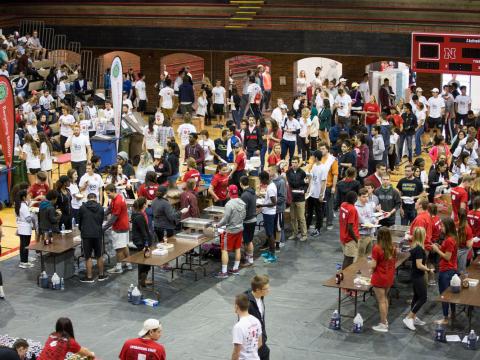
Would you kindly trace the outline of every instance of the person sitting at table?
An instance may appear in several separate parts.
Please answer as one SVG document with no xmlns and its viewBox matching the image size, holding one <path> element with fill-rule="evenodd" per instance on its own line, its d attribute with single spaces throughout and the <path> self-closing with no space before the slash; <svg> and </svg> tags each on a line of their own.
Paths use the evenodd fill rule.
<svg viewBox="0 0 480 360">
<path fill-rule="evenodd" d="M 237 185 L 230 185 L 228 189 L 230 200 L 226 203 L 223 218 L 213 227 L 225 227 L 225 231 L 221 236 L 221 257 L 222 269 L 215 277 L 222 279 L 227 278 L 230 274 L 235 275 L 239 275 L 239 268 L 241 257 L 241 250 L 243 235 L 243 224 L 246 214 L 246 205 L 244 201 L 239 198 Z M 235 255 L 235 260 L 232 270 L 227 272 L 228 264 L 228 252 L 234 251 Z"/>
<path fill-rule="evenodd" d="M 229 175 L 230 171 L 229 167 L 227 163 L 222 163 L 217 165 L 216 172 L 212 179 L 208 192 L 211 196 L 213 200 L 213 204 L 216 206 L 225 206 L 227 199 L 229 180 Z"/>
<path fill-rule="evenodd" d="M 64 226 L 66 230 L 72 230 L 72 210 L 71 203 L 72 197 L 69 189 L 70 183 L 69 177 L 65 175 L 61 175 L 59 179 L 55 185 L 55 188 L 58 194 L 58 197 L 55 205 L 56 209 L 60 211 L 62 215 L 59 222 L 60 227 Z"/>
<path fill-rule="evenodd" d="M 201 178 L 200 172 L 197 170 L 196 165 L 195 159 L 191 158 L 187 158 L 187 170 L 182 179 L 182 182 L 185 183 L 190 179 L 194 179 L 195 180 L 197 185 L 196 186 L 195 191 L 198 191 L 198 188 Z"/>
<path fill-rule="evenodd" d="M 460 243 L 455 224 L 453 219 L 445 217 L 442 220 L 443 231 L 445 235 L 445 239 L 440 246 L 436 244 L 432 244 L 432 250 L 440 256 L 438 284 L 440 295 L 450 286 L 450 282 L 452 278 L 457 272 L 458 267 L 457 262 L 458 248 Z M 448 325 L 449 319 L 449 303 L 442 302 L 443 319 L 436 322 L 439 324 Z M 450 306 L 452 313 L 452 315 L 455 314 L 455 304 L 451 303 Z"/>
<path fill-rule="evenodd" d="M 163 242 L 164 240 L 165 232 L 167 238 L 172 237 L 177 226 L 180 220 L 181 214 L 188 213 L 188 208 L 182 208 L 179 212 L 175 210 L 168 200 L 164 197 L 166 196 L 168 188 L 164 186 L 159 186 L 156 199 L 151 204 L 153 214 L 154 230 L 156 235 L 159 242 Z"/>
<path fill-rule="evenodd" d="M 372 327 L 373 331 L 384 332 L 388 332 L 388 320 L 387 320 L 389 301 L 388 296 L 389 291 L 394 282 L 396 258 L 396 250 L 393 244 L 391 234 L 388 227 L 383 226 L 378 230 L 377 237 L 377 244 L 375 244 L 372 250 L 372 259 L 369 263 L 370 267 L 373 271 L 371 277 L 371 283 L 378 303 L 380 316 L 380 321 L 378 325 Z"/>
<path fill-rule="evenodd" d="M 87 196 L 87 201 L 81 205 L 78 214 L 78 226 L 81 233 L 81 236 L 83 252 L 86 262 L 86 276 L 80 279 L 81 282 L 89 283 L 93 283 L 94 279 L 92 273 L 92 250 L 97 261 L 99 275 L 98 276 L 98 281 L 104 281 L 108 279 L 108 275 L 104 271 L 102 227 L 104 216 L 104 209 L 97 201 L 97 196 L 93 193 L 89 193 Z"/>
<path fill-rule="evenodd" d="M 110 171 L 105 180 L 106 185 L 110 184 L 114 184 L 118 188 L 122 190 L 120 192 L 124 198 L 134 199 L 135 198 L 129 178 L 123 173 L 123 166 L 119 164 L 115 164 L 110 167 Z"/>
<path fill-rule="evenodd" d="M 413 331 L 416 330 L 415 325 L 424 326 L 425 322 L 420 320 L 416 315 L 420 309 L 427 301 L 427 288 L 425 280 L 425 273 L 434 274 L 434 268 L 430 268 L 426 265 L 427 253 L 425 252 L 424 245 L 426 234 L 425 228 L 418 227 L 414 229 L 411 245 L 410 256 L 412 260 L 411 277 L 410 275 L 414 294 L 411 303 L 411 309 L 408 315 L 403 320 L 403 322 L 407 328 Z"/>
<path fill-rule="evenodd" d="M 128 179 L 131 179 L 135 177 L 135 171 L 133 167 L 129 162 L 129 158 L 128 154 L 124 151 L 122 151 L 117 154 L 117 163 L 122 166 L 123 172 Z"/>
<path fill-rule="evenodd" d="M 182 214 L 181 219 L 185 219 L 189 217 L 198 218 L 200 217 L 200 212 L 198 204 L 198 198 L 196 193 L 194 190 L 196 186 L 196 183 L 194 179 L 189 179 L 186 183 L 185 189 L 180 195 L 180 204 L 181 208 L 188 208 L 188 212 Z"/>
<path fill-rule="evenodd" d="M 138 185 L 140 185 L 144 183 L 147 172 L 151 172 L 151 171 L 155 172 L 153 158 L 150 154 L 149 152 L 145 151 L 140 156 L 140 160 L 137 167 L 135 174 L 135 178 L 137 179 L 139 183 Z"/>
<path fill-rule="evenodd" d="M 147 219 L 147 215 L 145 211 L 147 208 L 147 199 L 144 197 L 140 197 L 133 202 L 133 210 L 131 216 L 132 229 L 131 230 L 131 240 L 139 251 L 143 251 L 147 248 L 151 247 L 153 243 L 152 235 L 148 226 Z M 143 288 L 153 283 L 147 280 L 148 273 L 151 267 L 147 265 L 138 264 L 138 285 Z"/>
<path fill-rule="evenodd" d="M 45 236 L 48 232 L 59 233 L 59 225 L 60 219 L 62 215 L 60 210 L 55 210 L 55 205 L 59 196 L 57 190 L 49 190 L 46 195 L 45 200 L 42 201 L 39 206 L 39 215 L 38 213 L 39 225 L 38 223 L 40 237 Z"/>
</svg>

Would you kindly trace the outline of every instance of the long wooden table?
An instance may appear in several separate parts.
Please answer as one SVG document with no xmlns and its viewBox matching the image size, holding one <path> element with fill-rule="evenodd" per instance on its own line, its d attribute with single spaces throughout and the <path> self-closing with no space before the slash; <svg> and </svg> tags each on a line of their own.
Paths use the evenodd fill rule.
<svg viewBox="0 0 480 360">
<path fill-rule="evenodd" d="M 360 258 L 354 263 L 343 270 L 343 279 L 338 285 L 336 282 L 336 276 L 334 276 L 325 281 L 322 285 L 327 287 L 338 288 L 338 311 L 341 315 L 341 304 L 342 300 L 341 293 L 342 289 L 354 292 L 354 316 L 357 314 L 358 294 L 360 292 L 365 293 L 370 292 L 373 287 L 372 285 L 358 285 L 354 284 L 354 280 L 359 270 L 362 276 L 370 278 L 371 274 L 367 258 L 363 257 Z M 407 252 L 401 252 L 397 254 L 395 267 L 397 269 L 409 259 L 411 253 Z"/>
<path fill-rule="evenodd" d="M 448 288 L 441 294 L 435 298 L 435 301 L 440 302 L 452 303 L 454 304 L 467 306 L 467 314 L 469 321 L 469 330 L 470 332 L 473 312 L 474 307 L 480 307 L 480 283 L 474 287 L 464 288 L 462 287 L 459 293 L 453 293 L 450 287 Z M 468 274 L 468 278 L 475 279 L 480 279 L 480 260 L 476 259 L 467 269 Z"/>
<path fill-rule="evenodd" d="M 158 295 L 155 291 L 155 286 L 154 271 L 155 267 L 160 267 L 165 265 L 174 260 L 175 260 L 176 264 L 172 269 L 172 280 L 174 275 L 175 270 L 186 271 L 190 271 L 194 273 L 195 281 L 198 281 L 197 272 L 198 268 L 202 270 L 205 278 L 206 274 L 206 268 L 207 262 L 202 262 L 201 257 L 201 245 L 213 240 L 214 236 L 207 236 L 197 241 L 181 239 L 173 237 L 168 238 L 168 243 L 173 244 L 173 248 L 169 249 L 167 254 L 160 256 L 152 254 L 149 258 L 145 258 L 143 251 L 140 251 L 122 260 L 122 261 L 139 265 L 144 265 L 151 266 L 152 286 L 152 290 L 158 297 Z M 198 247 L 200 248 L 198 259 L 198 262 L 193 261 L 195 257 L 189 253 L 193 250 Z M 185 256 L 185 261 L 180 264 L 178 259 L 183 256 Z"/>
</svg>

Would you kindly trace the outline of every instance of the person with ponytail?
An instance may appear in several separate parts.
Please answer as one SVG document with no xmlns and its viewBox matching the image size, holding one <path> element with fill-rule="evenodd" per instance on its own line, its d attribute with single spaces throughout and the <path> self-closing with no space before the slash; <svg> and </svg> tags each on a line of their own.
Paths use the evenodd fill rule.
<svg viewBox="0 0 480 360">
<path fill-rule="evenodd" d="M 467 260 L 471 251 L 473 243 L 473 234 L 472 229 L 468 223 L 467 218 L 467 211 L 462 208 L 458 212 L 458 229 L 457 231 L 459 247 L 458 250 L 458 267 L 457 271 L 461 274 L 465 273 L 467 265 Z"/>
<path fill-rule="evenodd" d="M 432 244 L 432 250 L 440 256 L 439 269 L 439 276 L 438 280 L 439 292 L 441 294 L 450 286 L 450 282 L 453 275 L 457 273 L 457 259 L 459 244 L 459 239 L 454 221 L 450 218 L 443 218 L 442 223 L 443 231 L 445 235 L 445 239 L 440 246 L 436 244 Z M 442 306 L 443 314 L 443 318 L 437 322 L 440 324 L 447 325 L 449 321 L 449 304 L 443 301 Z M 452 315 L 455 311 L 455 304 L 450 304 Z"/>
<path fill-rule="evenodd" d="M 26 134 L 24 140 L 24 144 L 22 147 L 22 159 L 26 161 L 27 173 L 28 178 L 30 185 L 34 184 L 36 180 L 36 175 L 41 169 L 40 150 L 37 144 L 33 138 L 30 134 Z"/>
</svg>

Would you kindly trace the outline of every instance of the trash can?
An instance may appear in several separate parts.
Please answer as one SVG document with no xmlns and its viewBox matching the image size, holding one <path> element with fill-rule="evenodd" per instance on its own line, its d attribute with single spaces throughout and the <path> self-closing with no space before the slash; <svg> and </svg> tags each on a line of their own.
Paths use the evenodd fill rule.
<svg viewBox="0 0 480 360">
<path fill-rule="evenodd" d="M 101 163 L 100 170 L 104 169 L 105 167 L 110 166 L 116 163 L 117 152 L 116 143 L 116 138 L 112 136 L 104 135 L 99 136 L 97 135 L 90 139 L 91 146 L 94 154 L 100 157 Z"/>
<path fill-rule="evenodd" d="M 140 155 L 142 154 L 143 150 L 143 142 L 144 138 L 143 134 L 136 132 L 129 134 L 130 141 L 128 154 L 133 166 L 137 166 L 140 160 Z"/>
<path fill-rule="evenodd" d="M 4 165 L 0 165 L 0 201 L 3 202 L 8 203 L 9 201 L 9 197 L 8 178 L 8 170 L 6 166 Z"/>
<path fill-rule="evenodd" d="M 16 156 L 13 160 L 11 173 L 12 171 L 12 188 L 16 185 L 23 182 L 28 182 L 27 172 L 26 165 L 25 161 Z M 0 160 L 0 165 L 4 165 L 5 167 L 5 160 L 3 156 Z"/>
</svg>

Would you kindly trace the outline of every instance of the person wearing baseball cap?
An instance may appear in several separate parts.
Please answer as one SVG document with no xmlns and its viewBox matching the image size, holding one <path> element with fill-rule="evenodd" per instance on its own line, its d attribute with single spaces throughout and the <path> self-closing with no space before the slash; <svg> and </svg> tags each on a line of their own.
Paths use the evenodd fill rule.
<svg viewBox="0 0 480 360">
<path fill-rule="evenodd" d="M 135 171 L 133 167 L 128 161 L 129 157 L 127 153 L 124 151 L 122 151 L 117 154 L 117 160 L 118 164 L 122 166 L 123 172 L 127 177 L 127 178 L 131 179 L 135 177 Z"/>
<path fill-rule="evenodd" d="M 157 342 L 160 338 L 162 334 L 162 326 L 158 319 L 148 319 L 143 323 L 143 327 L 138 334 L 139 338 L 135 338 L 126 340 L 119 355 L 119 360 L 141 359 L 162 360 L 166 359 L 165 347 Z"/>
<path fill-rule="evenodd" d="M 431 91 L 432 95 L 428 100 L 427 104 L 429 109 L 429 116 L 427 122 L 428 127 L 430 135 L 431 142 L 433 142 L 433 135 L 441 135 L 443 131 L 443 118 L 445 111 L 445 102 L 443 98 L 439 94 L 439 89 L 434 87 Z"/>
<path fill-rule="evenodd" d="M 213 227 L 221 228 L 225 227 L 225 231 L 219 230 L 221 233 L 221 253 L 222 269 L 215 277 L 222 279 L 226 278 L 230 275 L 239 275 L 239 268 L 241 256 L 241 250 L 243 235 L 243 222 L 246 216 L 246 204 L 239 196 L 238 187 L 232 184 L 228 187 L 228 191 L 230 199 L 226 204 L 224 210 L 224 214 L 221 220 Z M 235 251 L 235 259 L 233 267 L 231 271 L 227 271 L 228 267 L 228 251 Z"/>
</svg>

